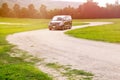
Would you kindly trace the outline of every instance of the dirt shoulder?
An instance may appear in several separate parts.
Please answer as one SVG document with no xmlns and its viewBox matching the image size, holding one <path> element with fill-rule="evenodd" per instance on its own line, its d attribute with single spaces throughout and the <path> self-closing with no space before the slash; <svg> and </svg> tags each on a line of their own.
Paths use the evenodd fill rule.
<svg viewBox="0 0 120 80">
<path fill-rule="evenodd" d="M 47 30 L 39 30 L 26 32 L 13 34 L 14 35 L 9 35 L 7 38 L 8 41 L 13 44 L 18 46 L 18 48 L 29 52 L 31 54 L 38 57 L 43 58 L 48 62 L 57 62 L 61 64 L 70 65 L 72 65 L 73 68 L 80 69 L 84 70 L 89 71 L 95 74 L 94 80 L 119 80 L 120 78 L 120 45 L 108 43 L 99 42 L 87 40 L 82 39 L 78 39 L 68 36 L 63 33 L 66 31 L 50 31 L 46 29 Z M 90 24 L 86 25 L 79 26 L 73 27 L 73 29 L 93 26 L 98 25 L 111 24 L 108 22 L 91 22 Z"/>
</svg>

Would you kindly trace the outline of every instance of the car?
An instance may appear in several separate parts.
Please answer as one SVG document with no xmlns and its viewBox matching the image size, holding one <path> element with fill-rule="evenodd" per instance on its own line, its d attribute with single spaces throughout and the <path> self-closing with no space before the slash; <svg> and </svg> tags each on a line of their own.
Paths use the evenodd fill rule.
<svg viewBox="0 0 120 80">
<path fill-rule="evenodd" d="M 56 15 L 58 16 L 54 16 L 50 22 L 48 26 L 49 26 L 49 30 L 62 30 L 71 29 L 72 27 L 72 17 L 69 15 Z"/>
</svg>

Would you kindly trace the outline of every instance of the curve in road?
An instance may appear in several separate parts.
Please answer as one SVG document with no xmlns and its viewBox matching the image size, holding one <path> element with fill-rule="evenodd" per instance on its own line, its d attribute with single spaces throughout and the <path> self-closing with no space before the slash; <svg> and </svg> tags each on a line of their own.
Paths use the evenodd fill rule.
<svg viewBox="0 0 120 80">
<path fill-rule="evenodd" d="M 47 60 L 45 61 L 54 62 L 58 62 L 62 64 L 72 65 L 73 68 L 81 69 L 89 71 L 95 74 L 94 80 L 119 80 L 120 78 L 120 45 L 108 43 L 92 41 L 83 39 L 79 39 L 68 36 L 63 33 L 66 31 L 50 31 L 46 29 L 44 30 L 39 30 L 26 32 L 18 33 L 11 35 L 8 36 L 7 39 L 10 43 L 17 45 L 20 49 L 27 51 L 31 54 L 35 56 L 44 58 Z M 93 26 L 99 25 L 112 24 L 109 22 L 90 22 L 89 24 L 80 26 L 73 27 L 73 29 Z"/>
</svg>

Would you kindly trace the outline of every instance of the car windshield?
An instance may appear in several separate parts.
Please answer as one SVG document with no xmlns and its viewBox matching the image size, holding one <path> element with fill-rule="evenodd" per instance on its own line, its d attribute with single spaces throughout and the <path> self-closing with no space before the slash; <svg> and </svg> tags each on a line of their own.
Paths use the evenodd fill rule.
<svg viewBox="0 0 120 80">
<path fill-rule="evenodd" d="M 56 21 L 62 21 L 65 20 L 61 17 L 55 17 L 51 20 Z"/>
</svg>

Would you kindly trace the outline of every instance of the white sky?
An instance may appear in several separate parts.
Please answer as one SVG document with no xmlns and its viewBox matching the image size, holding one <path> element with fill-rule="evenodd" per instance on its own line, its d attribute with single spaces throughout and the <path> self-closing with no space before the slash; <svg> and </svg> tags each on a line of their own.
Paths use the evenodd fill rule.
<svg viewBox="0 0 120 80">
<path fill-rule="evenodd" d="M 105 6 L 106 3 L 114 4 L 116 0 L 92 0 L 95 2 L 99 2 L 97 3 L 101 6 Z M 86 2 L 88 0 L 55 0 L 58 1 L 63 1 L 76 2 Z M 120 3 L 120 0 L 119 1 Z"/>
</svg>

